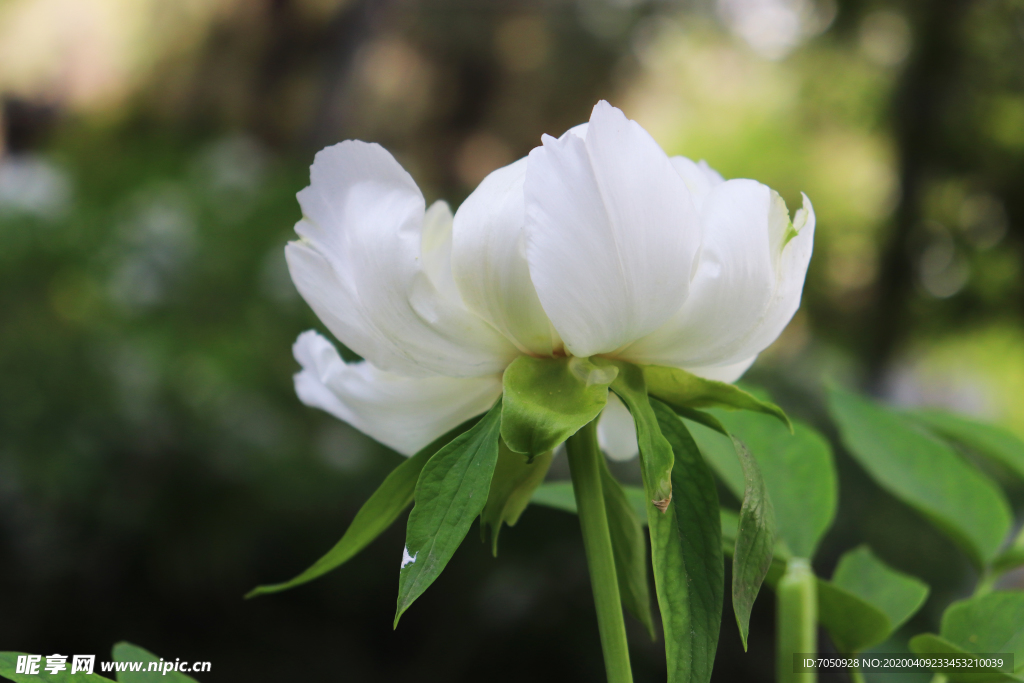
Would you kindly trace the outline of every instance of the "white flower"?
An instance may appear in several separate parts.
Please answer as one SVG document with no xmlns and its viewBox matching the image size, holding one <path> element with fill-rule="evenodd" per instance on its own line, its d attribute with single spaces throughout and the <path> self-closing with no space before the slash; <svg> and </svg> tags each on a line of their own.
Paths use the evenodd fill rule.
<svg viewBox="0 0 1024 683">
<path fill-rule="evenodd" d="M 378 145 L 350 140 L 318 152 L 311 170 L 311 185 L 298 194 L 304 217 L 295 227 L 302 240 L 288 244 L 286 255 L 294 284 L 331 332 L 366 361 L 347 365 L 328 341 L 312 331 L 302 334 L 294 352 L 303 369 L 295 378 L 299 399 L 333 414 L 406 455 L 490 406 L 502 392 L 501 373 L 516 356 L 608 356 L 636 363 L 674 366 L 711 379 L 734 382 L 781 332 L 798 307 L 813 240 L 814 215 L 808 198 L 791 223 L 783 200 L 767 186 L 751 180 L 725 180 L 705 164 L 667 155 L 640 126 L 603 101 L 595 107 L 590 121 L 555 139 L 547 136 L 529 156 L 490 174 L 453 215 L 442 201 L 428 208 L 412 178 Z M 631 457 L 637 451 L 627 410 L 612 396 L 600 423 L 603 444 L 612 456 Z"/>
</svg>

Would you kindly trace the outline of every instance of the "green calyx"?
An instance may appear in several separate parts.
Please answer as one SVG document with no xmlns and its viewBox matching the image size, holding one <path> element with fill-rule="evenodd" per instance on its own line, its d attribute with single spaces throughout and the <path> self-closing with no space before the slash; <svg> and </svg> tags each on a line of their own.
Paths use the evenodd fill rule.
<svg viewBox="0 0 1024 683">
<path fill-rule="evenodd" d="M 552 450 L 597 417 L 606 405 L 609 387 L 619 371 L 615 367 L 597 364 L 590 359 L 578 358 L 537 358 L 522 356 L 511 363 L 505 371 L 503 378 L 504 395 L 501 418 L 501 437 L 512 451 L 533 456 Z"/>
</svg>

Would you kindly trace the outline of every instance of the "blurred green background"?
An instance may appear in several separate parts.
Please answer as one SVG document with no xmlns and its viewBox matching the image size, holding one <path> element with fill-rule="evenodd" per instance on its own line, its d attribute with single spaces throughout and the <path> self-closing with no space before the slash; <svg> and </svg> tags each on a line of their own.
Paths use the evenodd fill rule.
<svg viewBox="0 0 1024 683">
<path fill-rule="evenodd" d="M 503 538 L 498 561 L 481 545 L 467 541 L 444 575 L 391 632 L 404 529 L 400 523 L 349 564 L 324 579 L 285 594 L 242 601 L 253 586 L 292 577 L 328 548 L 399 456 L 294 398 L 290 345 L 301 330 L 321 326 L 290 284 L 283 257 L 314 151 L 346 137 L 381 142 L 408 168 L 428 197 L 458 204 L 486 174 L 586 118 L 597 99 L 607 99 L 645 126 L 669 153 L 706 159 L 727 177 L 754 177 L 779 190 L 793 209 L 806 191 L 819 218 L 802 310 L 746 378 L 769 388 L 788 411 L 820 425 L 822 380 L 839 381 L 901 405 L 938 405 L 999 422 L 1024 436 L 1024 4 L 1020 0 L 195 0 L 0 0 L 0 650 L 105 654 L 124 638 L 166 657 L 213 662 L 203 681 L 294 680 L 595 681 L 603 675 L 596 625 L 576 519 L 534 507 Z M 885 561 L 932 583 L 934 596 L 906 633 L 932 628 L 943 606 L 968 588 L 972 569 L 954 546 L 876 486 L 840 451 L 840 512 L 817 569 L 826 576 L 839 553 L 866 540 Z M 772 599 L 769 592 L 755 607 L 750 652 L 743 654 L 727 608 L 715 680 L 772 679 Z M 663 651 L 632 624 L 637 681 L 664 680 Z M 882 647 L 886 652 L 905 648 L 905 635 Z"/>
</svg>

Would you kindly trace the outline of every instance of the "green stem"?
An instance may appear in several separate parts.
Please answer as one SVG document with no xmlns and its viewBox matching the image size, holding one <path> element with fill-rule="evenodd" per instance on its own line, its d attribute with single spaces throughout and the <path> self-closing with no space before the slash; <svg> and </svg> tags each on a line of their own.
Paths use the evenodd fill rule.
<svg viewBox="0 0 1024 683">
<path fill-rule="evenodd" d="M 948 683 L 948 678 L 945 674 L 939 673 L 935 673 L 930 682 L 931 683 Z"/>
<path fill-rule="evenodd" d="M 632 683 L 632 679 L 623 613 L 601 480 L 601 453 L 598 447 L 595 420 L 567 440 L 566 445 L 571 474 L 591 580 L 608 683 Z"/>
<path fill-rule="evenodd" d="M 788 561 L 786 571 L 776 587 L 777 605 L 777 632 L 776 683 L 812 683 L 817 680 L 815 672 L 795 673 L 793 660 L 795 652 L 812 657 L 817 653 L 817 590 L 815 578 L 808 560 L 800 558 L 793 558 Z"/>
<path fill-rule="evenodd" d="M 866 683 L 863 673 L 859 667 L 851 667 L 849 670 L 850 676 L 852 683 Z"/>
</svg>

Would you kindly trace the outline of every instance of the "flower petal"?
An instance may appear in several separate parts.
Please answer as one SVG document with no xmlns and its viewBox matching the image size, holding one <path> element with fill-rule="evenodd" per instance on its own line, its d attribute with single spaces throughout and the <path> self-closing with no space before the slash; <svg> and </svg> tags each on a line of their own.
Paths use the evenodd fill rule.
<svg viewBox="0 0 1024 683">
<path fill-rule="evenodd" d="M 478 376 L 500 371 L 516 354 L 516 349 L 481 319 L 466 310 L 453 287 L 443 279 L 445 249 L 450 250 L 450 213 L 444 205 L 433 207 L 424 235 L 424 199 L 409 174 L 379 145 L 348 140 L 318 153 L 311 169 L 311 185 L 298 194 L 304 215 L 295 230 L 304 240 L 287 245 L 286 255 L 292 277 L 299 291 L 325 324 L 343 343 L 381 369 L 411 376 Z"/>
<path fill-rule="evenodd" d="M 470 378 L 432 377 L 420 378 L 405 377 L 383 371 L 366 361 L 347 364 L 329 341 L 314 331 L 306 331 L 299 336 L 293 348 L 294 356 L 303 368 L 294 378 L 296 392 L 303 403 L 326 411 L 400 453 L 410 455 L 467 419 L 487 411 L 502 392 L 501 375 Z"/>
<path fill-rule="evenodd" d="M 687 368 L 721 364 L 741 360 L 732 357 L 753 326 L 761 319 L 775 285 L 769 246 L 769 225 L 770 190 L 765 186 L 750 180 L 731 180 L 719 185 L 705 197 L 702 216 L 704 239 L 688 299 L 664 326 L 627 349 L 621 356 L 634 362 Z"/>
<path fill-rule="evenodd" d="M 704 238 L 688 300 L 664 326 L 622 352 L 622 357 L 633 362 L 678 367 L 715 379 L 743 372 L 760 352 L 778 336 L 798 307 L 813 238 L 813 215 L 808 208 L 797 213 L 797 222 L 792 231 L 784 204 L 778 194 L 761 184 L 750 180 L 731 180 L 715 186 L 704 200 L 702 215 Z"/>
<path fill-rule="evenodd" d="M 687 368 L 689 372 L 700 377 L 721 382 L 732 383 L 739 379 L 756 360 L 756 355 L 744 360 L 733 364 L 718 366 Z"/>
<path fill-rule="evenodd" d="M 700 241 L 699 222 L 685 183 L 655 141 L 641 127 L 604 101 L 595 107 L 584 138 L 573 130 L 556 140 L 545 135 L 542 146 L 530 152 L 525 183 L 527 255 L 531 276 L 542 305 L 570 352 L 578 357 L 611 352 L 655 330 L 680 307 L 687 294 L 691 265 Z"/>
<path fill-rule="evenodd" d="M 599 444 L 610 459 L 617 461 L 627 461 L 637 456 L 639 452 L 635 422 L 630 412 L 620 399 L 614 393 L 610 392 L 606 406 L 600 416 L 597 428 Z"/>
<path fill-rule="evenodd" d="M 683 179 L 689 190 L 696 210 L 700 213 L 704 200 L 714 187 L 724 182 L 722 176 L 708 165 L 706 161 L 702 160 L 696 163 L 685 157 L 677 156 L 671 158 L 672 165 Z"/>
<path fill-rule="evenodd" d="M 501 332 L 525 353 L 549 357 L 563 346 L 546 315 L 533 285 L 525 256 L 525 220 L 523 186 L 528 160 L 523 158 L 488 175 L 459 208 L 454 219 L 453 253 L 452 262 L 456 282 L 467 307 Z"/>
<path fill-rule="evenodd" d="M 769 345 L 780 335 L 799 308 L 806 274 L 813 251 L 813 242 L 816 220 L 812 204 L 806 194 L 802 194 L 802 207 L 796 211 L 791 223 L 785 202 L 777 193 L 772 192 L 772 217 L 770 223 L 772 251 L 777 277 L 775 290 L 763 320 L 747 341 L 740 353 L 758 353 Z"/>
</svg>

